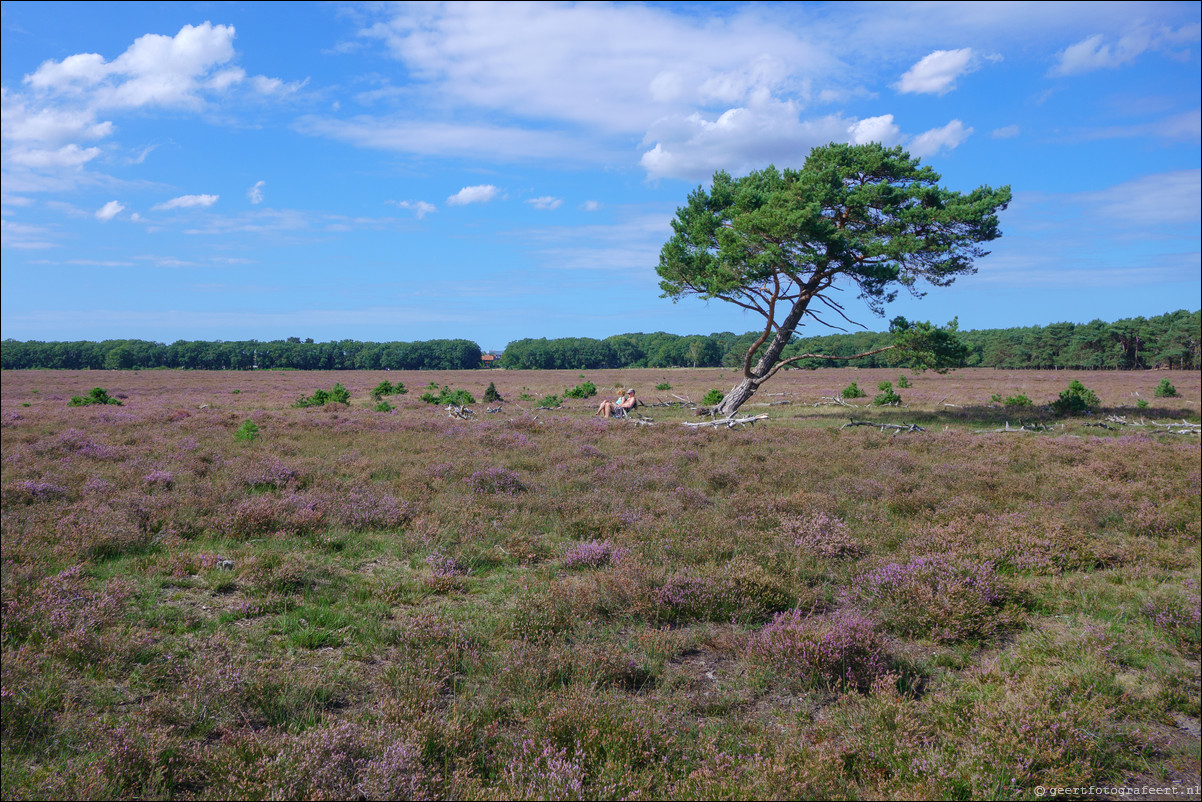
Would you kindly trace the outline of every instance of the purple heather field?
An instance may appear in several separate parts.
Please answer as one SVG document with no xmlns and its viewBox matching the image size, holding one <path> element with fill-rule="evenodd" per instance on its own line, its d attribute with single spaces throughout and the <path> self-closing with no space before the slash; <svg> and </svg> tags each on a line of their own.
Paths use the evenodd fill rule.
<svg viewBox="0 0 1202 802">
<path fill-rule="evenodd" d="M 2 374 L 3 798 L 346 799 L 863 799 L 1034 799 L 1043 788 L 1149 786 L 1199 794 L 1200 373 L 963 370 L 944 375 L 853 369 L 781 372 L 740 413 L 769 417 L 745 428 L 699 427 L 695 401 L 736 383 L 732 370 L 323 372 L 7 371 Z M 634 386 L 644 424 L 596 417 L 598 402 Z M 1076 379 L 1098 397 L 1089 415 L 1061 416 L 1048 407 Z M 419 398 L 444 386 L 474 395 L 474 417 L 462 420 Z M 349 402 L 295 406 L 339 383 Z M 539 409 L 588 380 L 598 395 Z M 901 398 L 901 406 L 872 405 L 885 380 Z M 114 403 L 71 405 L 99 386 Z M 838 403 L 853 380 L 867 395 Z M 483 402 L 490 381 L 502 400 Z M 1155 394 L 1165 378 L 1177 395 Z"/>
</svg>

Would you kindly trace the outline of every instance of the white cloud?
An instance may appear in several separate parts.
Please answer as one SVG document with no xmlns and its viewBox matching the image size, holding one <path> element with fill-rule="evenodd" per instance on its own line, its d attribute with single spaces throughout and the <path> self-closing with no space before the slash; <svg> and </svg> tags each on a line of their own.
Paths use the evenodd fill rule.
<svg viewBox="0 0 1202 802">
<path fill-rule="evenodd" d="M 970 47 L 954 50 L 936 50 L 923 58 L 902 75 L 894 87 L 899 93 L 945 94 L 955 88 L 955 82 L 959 77 L 975 70 L 979 61 Z"/>
<path fill-rule="evenodd" d="M 29 149 L 20 149 L 14 148 L 6 153 L 8 159 L 14 163 L 27 167 L 36 168 L 79 167 L 101 154 L 100 148 L 93 147 L 84 149 L 72 143 L 55 150 Z"/>
<path fill-rule="evenodd" d="M 106 203 L 95 213 L 96 218 L 103 222 L 108 222 L 126 208 L 118 201 L 114 200 Z"/>
<path fill-rule="evenodd" d="M 532 205 L 535 209 L 544 210 L 553 210 L 558 208 L 562 205 L 563 199 L 551 196 L 543 196 L 527 200 L 526 203 Z"/>
<path fill-rule="evenodd" d="M 580 209 L 587 212 L 594 212 L 599 210 L 601 205 L 597 200 L 588 200 L 580 205 Z"/>
<path fill-rule="evenodd" d="M 258 204 L 262 202 L 264 198 L 263 191 L 266 182 L 262 180 L 257 182 L 247 190 L 247 197 L 252 204 Z"/>
<path fill-rule="evenodd" d="M 995 129 L 991 132 L 991 136 L 996 139 L 1004 139 L 1016 137 L 1022 132 L 1018 125 L 1010 125 Z"/>
<path fill-rule="evenodd" d="M 696 180 L 707 178 L 720 168 L 739 175 L 775 162 L 783 166 L 800 165 L 812 147 L 832 141 L 845 141 L 855 122 L 836 115 L 805 121 L 799 119 L 795 103 L 769 102 L 752 108 L 742 107 L 728 110 L 712 120 L 698 113 L 683 117 L 666 118 L 657 122 L 648 134 L 648 141 L 655 141 L 654 146 L 642 154 L 641 163 L 651 177 L 672 177 Z"/>
<path fill-rule="evenodd" d="M 893 145 L 898 143 L 903 139 L 900 129 L 894 122 L 893 114 L 888 114 L 877 117 L 866 118 L 855 123 L 847 128 L 851 144 L 857 145 L 877 142 L 887 145 Z"/>
<path fill-rule="evenodd" d="M 624 157 L 621 151 L 578 136 L 557 131 L 528 129 L 516 126 L 399 119 L 379 119 L 362 116 L 347 120 L 333 120 L 316 117 L 303 117 L 297 124 L 297 129 L 309 135 L 325 136 L 362 147 L 427 155 L 445 155 L 477 158 L 484 151 L 497 161 L 552 160 L 579 164 L 582 159 L 601 162 Z"/>
<path fill-rule="evenodd" d="M 46 61 L 33 73 L 25 77 L 25 84 L 44 93 L 77 94 L 86 89 L 92 90 L 92 104 L 97 107 L 136 107 L 151 105 L 195 107 L 201 104 L 199 92 L 208 73 L 233 58 L 234 27 L 206 22 L 198 26 L 184 25 L 174 37 L 157 34 L 147 34 L 138 38 L 127 50 L 110 63 L 98 54 L 78 54 L 59 61 Z M 236 70 L 217 74 L 210 78 L 220 89 L 242 80 Z"/>
<path fill-rule="evenodd" d="M 364 29 L 364 36 L 380 39 L 432 96 L 479 108 L 510 111 L 523 118 L 566 121 L 605 133 L 641 134 L 663 114 L 688 113 L 700 105 L 740 105 L 761 89 L 777 90 L 799 71 L 834 68 L 838 61 L 785 26 L 765 22 L 757 9 L 741 10 L 715 21 L 636 4 L 528 4 L 406 4 L 384 8 L 386 18 Z"/>
<path fill-rule="evenodd" d="M 959 146 L 973 133 L 974 129 L 970 127 L 966 128 L 960 120 L 956 119 L 939 128 L 929 130 L 917 136 L 909 143 L 908 150 L 912 155 L 922 158 L 935 155 L 946 150 L 951 150 Z"/>
<path fill-rule="evenodd" d="M 55 240 L 55 232 L 44 226 L 14 222 L 0 217 L 0 246 L 24 249 L 42 249 L 54 247 L 59 243 Z"/>
<path fill-rule="evenodd" d="M 399 207 L 413 211 L 417 219 L 421 220 L 428 214 L 437 211 L 437 207 L 433 204 L 423 201 L 400 201 L 395 204 Z"/>
<path fill-rule="evenodd" d="M 499 191 L 495 185 L 476 185 L 465 187 L 455 194 L 447 198 L 448 205 L 456 206 L 474 203 L 486 203 L 494 199 Z"/>
<path fill-rule="evenodd" d="M 1101 69 L 1113 69 L 1133 63 L 1138 57 L 1147 51 L 1168 49 L 1198 41 L 1202 27 L 1196 22 L 1174 30 L 1166 26 L 1157 28 L 1141 25 L 1130 29 L 1115 39 L 1109 39 L 1102 34 L 1095 34 L 1068 47 L 1059 53 L 1056 65 L 1048 73 L 1053 76 L 1065 76 L 1085 73 Z"/>
<path fill-rule="evenodd" d="M 1147 175 L 1098 192 L 1080 193 L 1074 196 L 1094 212 L 1107 218 L 1109 226 L 1119 225 L 1147 230 L 1147 227 L 1158 227 L 1178 225 L 1192 226 L 1195 231 L 1202 220 L 1202 208 L 1199 203 L 1202 192 L 1202 170 L 1194 169 Z"/>
<path fill-rule="evenodd" d="M 199 194 L 201 195 L 186 195 L 177 197 L 155 206 L 152 208 L 163 211 L 181 208 L 209 207 L 218 201 L 220 195 Z"/>
</svg>

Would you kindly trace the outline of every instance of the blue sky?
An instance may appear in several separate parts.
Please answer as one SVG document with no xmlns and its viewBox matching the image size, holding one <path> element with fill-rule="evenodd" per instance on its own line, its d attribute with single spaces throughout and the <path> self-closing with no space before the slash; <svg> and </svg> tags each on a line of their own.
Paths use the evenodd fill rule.
<svg viewBox="0 0 1202 802">
<path fill-rule="evenodd" d="M 1200 305 L 1200 4 L 1188 3 L 405 4 L 275 3 L 4 3 L 2 7 L 3 159 L 1 336 L 19 339 L 313 339 L 408 340 L 465 337 L 497 350 L 513 339 L 664 330 L 680 334 L 756 330 L 763 322 L 720 302 L 660 299 L 655 267 L 675 209 L 719 168 L 739 175 L 769 165 L 799 167 L 811 147 L 833 141 L 901 144 L 933 166 L 953 190 L 1010 183 L 1015 200 L 1002 217 L 1003 235 L 973 275 L 917 300 L 902 296 L 886 313 L 982 328 L 1152 315 Z M 887 325 L 848 297 L 851 316 L 875 331 Z"/>
</svg>

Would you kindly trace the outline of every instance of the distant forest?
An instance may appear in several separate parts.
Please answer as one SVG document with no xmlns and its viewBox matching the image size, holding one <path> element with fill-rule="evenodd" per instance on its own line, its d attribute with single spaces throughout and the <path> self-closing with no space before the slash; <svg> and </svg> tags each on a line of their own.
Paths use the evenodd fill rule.
<svg viewBox="0 0 1202 802">
<path fill-rule="evenodd" d="M 0 347 L 0 366 L 4 369 L 143 369 L 166 368 L 222 370 L 279 369 L 314 370 L 420 370 L 469 369 L 482 366 L 480 345 L 466 339 L 376 343 L 347 340 L 319 343 L 294 337 L 276 341 L 178 341 L 169 345 L 141 340 L 54 342 L 4 340 Z M 1096 320 L 1086 324 L 1058 323 L 1044 326 L 968 331 L 959 333 L 969 352 L 965 366 L 1007 369 L 1197 369 L 1202 366 L 1202 312 L 1180 311 L 1156 317 L 1123 319 L 1112 323 Z M 738 367 L 758 332 L 682 336 L 659 332 L 624 334 L 604 338 L 523 339 L 509 343 L 499 360 L 502 367 L 513 369 L 593 369 L 635 367 Z M 795 338 L 782 357 L 805 353 L 846 356 L 888 346 L 892 336 L 884 331 Z M 891 367 L 888 352 L 849 363 L 859 367 Z M 808 359 L 795 364 L 800 368 L 836 367 L 850 364 L 838 360 Z"/>
</svg>

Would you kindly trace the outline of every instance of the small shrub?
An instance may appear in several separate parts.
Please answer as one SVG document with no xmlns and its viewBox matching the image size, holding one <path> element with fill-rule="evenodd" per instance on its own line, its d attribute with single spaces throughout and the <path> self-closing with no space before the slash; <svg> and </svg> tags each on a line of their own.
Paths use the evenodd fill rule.
<svg viewBox="0 0 1202 802">
<path fill-rule="evenodd" d="M 670 391 L 672 388 L 671 384 L 666 381 L 656 385 L 655 388 L 658 391 Z"/>
<path fill-rule="evenodd" d="M 898 388 L 903 389 L 911 388 L 911 384 L 907 376 L 903 375 L 899 377 L 897 384 Z"/>
<path fill-rule="evenodd" d="M 1167 378 L 1163 378 L 1154 391 L 1154 396 L 1160 398 L 1177 397 L 1178 393 L 1173 384 Z"/>
<path fill-rule="evenodd" d="M 394 384 L 386 380 L 380 383 L 377 387 L 370 391 L 370 395 L 372 399 L 378 402 L 385 396 L 394 395 L 406 395 L 408 391 L 400 381 Z"/>
<path fill-rule="evenodd" d="M 905 564 L 890 563 L 858 578 L 848 595 L 872 607 L 886 626 L 897 634 L 909 637 L 928 637 L 943 643 L 976 642 L 987 640 L 1008 623 L 1003 609 L 1014 594 L 990 562 L 976 563 L 940 557 L 917 557 Z"/>
<path fill-rule="evenodd" d="M 627 549 L 616 547 L 609 541 L 587 541 L 575 545 L 569 549 L 562 560 L 562 564 L 565 569 L 584 568 L 595 568 L 618 563 L 629 553 Z"/>
<path fill-rule="evenodd" d="M 562 405 L 562 399 L 557 395 L 552 394 L 545 396 L 537 402 L 539 407 L 555 408 Z"/>
<path fill-rule="evenodd" d="M 503 400 L 499 394 L 495 387 L 495 383 L 490 381 L 490 382 L 483 396 L 484 403 L 490 403 L 499 402 Z"/>
<path fill-rule="evenodd" d="M 247 419 L 234 433 L 235 440 L 241 442 L 253 442 L 259 436 L 259 427 L 253 420 Z"/>
<path fill-rule="evenodd" d="M 590 381 L 586 381 L 566 391 L 562 394 L 567 398 L 582 399 L 588 398 L 597 394 L 597 389 L 594 383 Z"/>
<path fill-rule="evenodd" d="M 799 609 L 776 614 L 772 621 L 753 635 L 747 647 L 746 656 L 752 664 L 774 672 L 788 684 L 811 688 L 828 688 L 834 690 L 868 690 L 877 679 L 886 674 L 890 664 L 885 637 L 870 620 L 854 612 L 842 613 L 827 619 L 809 618 Z"/>
<path fill-rule="evenodd" d="M 104 388 L 94 387 L 87 396 L 75 396 L 68 402 L 68 406 L 107 405 L 122 405 L 120 401 L 115 398 L 110 397 Z"/>
<path fill-rule="evenodd" d="M 1136 404 L 1137 408 L 1141 409 L 1145 409 L 1149 406 L 1149 402 L 1145 399 L 1139 398 Z"/>
<path fill-rule="evenodd" d="M 389 402 L 381 400 L 375 407 L 375 411 L 382 412 L 388 412 L 393 410 L 394 406 L 389 403 Z"/>
<path fill-rule="evenodd" d="M 1092 391 L 1082 385 L 1080 381 L 1073 380 L 1065 391 L 1060 394 L 1058 400 L 1052 403 L 1051 407 L 1056 414 L 1063 415 L 1076 415 L 1085 414 L 1089 412 L 1100 403 L 1098 396 Z"/>
<path fill-rule="evenodd" d="M 877 386 L 881 392 L 873 398 L 872 404 L 875 406 L 900 406 L 902 399 L 898 395 L 894 393 L 891 382 L 883 381 Z"/>
<path fill-rule="evenodd" d="M 719 404 L 724 399 L 724 394 L 715 389 L 710 389 L 702 399 L 702 405 L 710 406 Z"/>
<path fill-rule="evenodd" d="M 853 381 L 841 391 L 841 397 L 845 399 L 852 399 L 864 397 L 868 394 L 858 387 L 857 383 Z"/>
<path fill-rule="evenodd" d="M 1008 396 L 1003 402 L 1006 408 L 1023 408 L 1032 406 L 1034 401 L 1024 394 L 1019 394 L 1012 396 Z"/>
<path fill-rule="evenodd" d="M 436 396 L 431 390 L 420 396 L 420 400 L 430 404 L 443 405 L 453 404 L 459 406 L 463 406 L 476 403 L 476 399 L 467 390 L 461 389 L 451 390 L 448 386 L 443 385 Z"/>
<path fill-rule="evenodd" d="M 329 403 L 341 403 L 349 406 L 350 396 L 349 391 L 340 383 L 336 383 L 330 391 L 319 389 L 311 396 L 299 398 L 293 406 L 297 408 L 303 408 L 323 406 Z"/>
<path fill-rule="evenodd" d="M 476 493 L 485 494 L 496 494 L 515 495 L 527 489 L 518 474 L 509 469 L 499 468 L 489 468 L 474 472 L 467 481 L 468 486 Z"/>
</svg>

